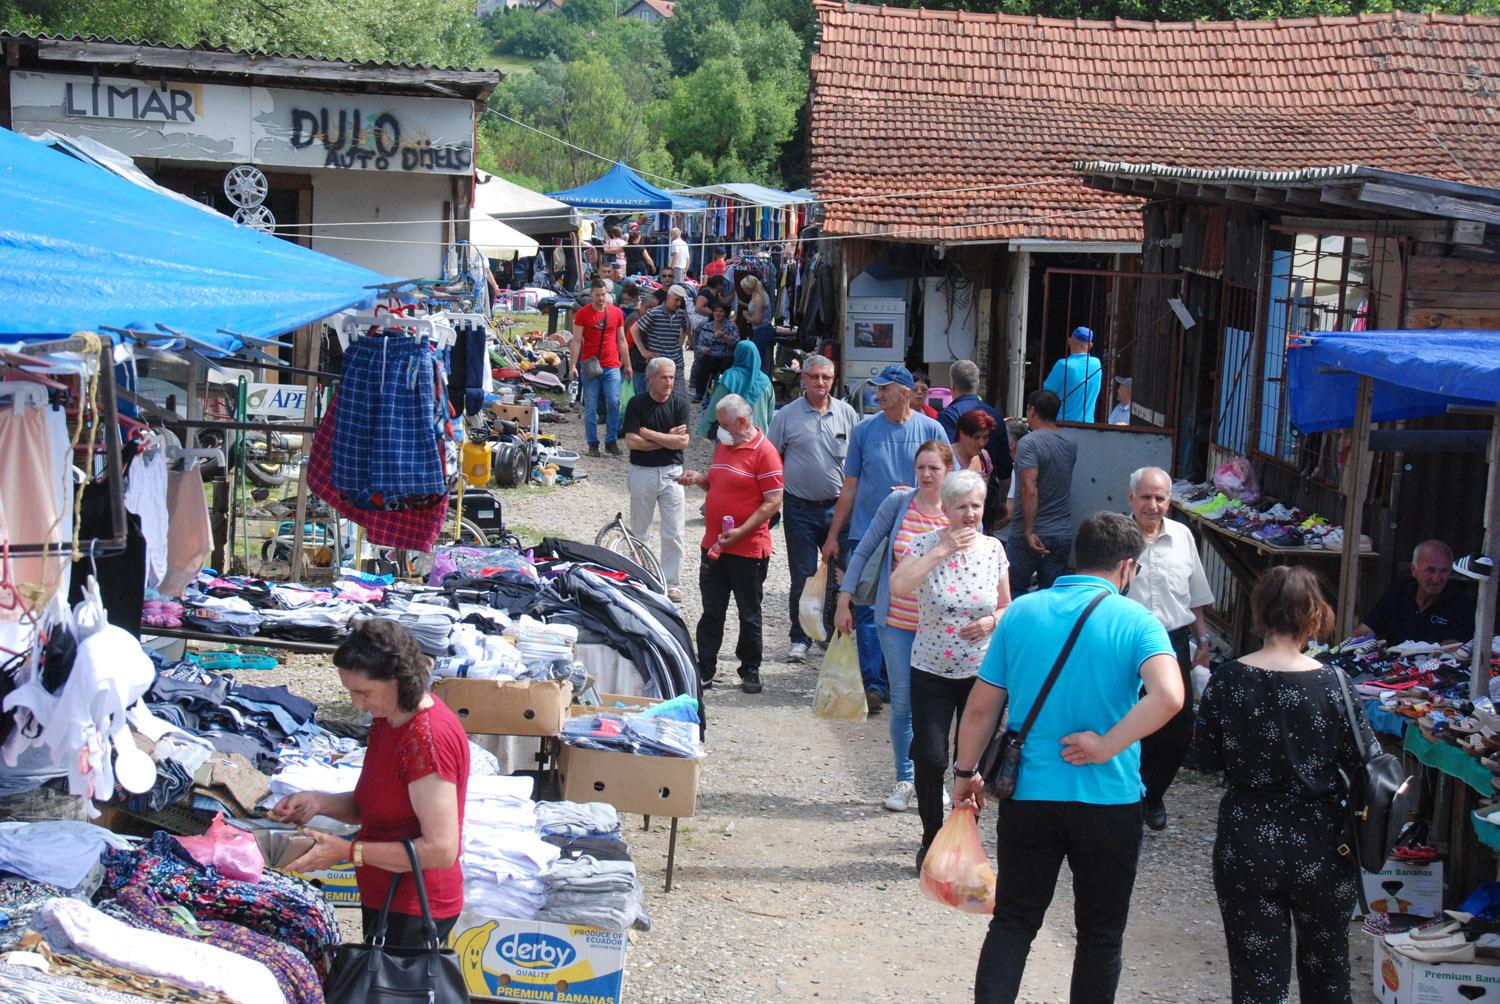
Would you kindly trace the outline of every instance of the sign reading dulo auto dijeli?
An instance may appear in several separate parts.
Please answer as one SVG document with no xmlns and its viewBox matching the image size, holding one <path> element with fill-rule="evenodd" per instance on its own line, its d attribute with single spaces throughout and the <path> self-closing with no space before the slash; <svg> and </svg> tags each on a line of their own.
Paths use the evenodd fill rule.
<svg viewBox="0 0 1500 1004">
<path fill-rule="evenodd" d="M 34 135 L 46 130 L 87 135 L 131 156 L 272 166 L 465 175 L 473 171 L 473 104 L 465 100 L 319 92 L 257 86 L 236 86 L 22 71 L 11 74 L 11 108 L 15 130 Z"/>
</svg>

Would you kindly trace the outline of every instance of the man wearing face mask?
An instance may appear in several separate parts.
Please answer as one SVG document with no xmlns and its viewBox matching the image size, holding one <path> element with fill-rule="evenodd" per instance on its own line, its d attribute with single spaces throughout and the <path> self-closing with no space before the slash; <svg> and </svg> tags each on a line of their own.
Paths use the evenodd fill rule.
<svg viewBox="0 0 1500 1004">
<path fill-rule="evenodd" d="M 777 450 L 752 422 L 750 405 L 740 396 L 732 394 L 721 399 L 717 406 L 718 442 L 709 472 L 683 471 L 679 483 L 706 489 L 705 529 L 699 577 L 703 611 L 696 630 L 700 678 L 707 689 L 715 677 L 729 600 L 733 596 L 739 616 L 739 638 L 736 648 L 742 690 L 749 695 L 761 692 L 760 668 L 763 652 L 762 613 L 763 588 L 773 547 L 769 523 L 781 509 L 783 494 L 783 465 Z"/>
<path fill-rule="evenodd" d="M 1077 574 L 1061 576 L 1050 588 L 1015 598 L 999 621 L 966 704 L 959 731 L 952 802 L 980 811 L 986 802 L 977 766 L 1008 698 L 1011 728 L 1036 714 L 1022 746 L 1014 794 L 998 806 L 996 907 L 980 957 L 974 995 L 979 1004 L 1014 1003 L 1032 942 L 1043 921 L 1065 858 L 1072 874 L 1074 899 L 1089 906 L 1077 913 L 1077 941 L 1071 981 L 1071 1000 L 1113 1001 L 1122 966 L 1122 944 L 1142 836 L 1140 740 L 1158 730 L 1180 710 L 1186 694 L 1166 628 L 1146 607 L 1125 597 L 1139 571 L 1145 538 L 1131 518 L 1103 511 L 1083 521 L 1075 536 Z M 1069 635 L 1077 639 L 1046 697 L 1041 694 Z"/>
</svg>

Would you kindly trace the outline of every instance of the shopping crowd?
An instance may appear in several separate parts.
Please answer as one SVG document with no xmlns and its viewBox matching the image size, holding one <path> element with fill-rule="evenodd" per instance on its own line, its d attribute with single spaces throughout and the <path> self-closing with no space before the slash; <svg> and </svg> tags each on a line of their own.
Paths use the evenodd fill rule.
<svg viewBox="0 0 1500 1004">
<path fill-rule="evenodd" d="M 1063 860 L 1072 872 L 1078 934 L 1070 1000 L 1113 1001 L 1122 966 L 1123 938 L 1144 829 L 1166 829 L 1170 786 L 1195 744 L 1197 765 L 1228 775 L 1213 861 L 1236 1004 L 1285 1001 L 1294 951 L 1303 1000 L 1350 1002 L 1347 923 L 1355 898 L 1356 868 L 1343 846 L 1338 776 L 1363 762 L 1333 670 L 1302 654 L 1309 640 L 1327 638 L 1333 617 L 1316 578 L 1304 569 L 1278 566 L 1262 577 L 1250 601 L 1261 648 L 1216 666 L 1194 714 L 1192 673 L 1209 669 L 1212 649 L 1204 612 L 1214 601 L 1191 529 L 1169 516 L 1173 482 L 1165 469 L 1143 467 L 1128 478 L 1129 513 L 1075 513 L 1071 493 L 1078 448 L 1059 421 L 1092 421 L 1103 385 L 1090 330 L 1081 327 L 1020 418 L 1006 418 L 979 398 L 980 369 L 967 359 L 950 366 L 951 399 L 938 411 L 928 402 L 926 377 L 893 364 L 871 379 L 879 411 L 863 419 L 833 394 L 836 364 L 819 354 L 801 360 L 801 394 L 778 409 L 756 345 L 725 323 L 730 307 L 711 292 L 694 298 L 675 288 L 644 309 L 626 286 L 624 309 L 590 335 L 596 313 L 580 316 L 574 343 L 587 360 L 594 345 L 612 345 L 620 367 L 644 369 L 644 388 L 608 426 L 607 448 L 621 436 L 629 450 L 632 533 L 645 541 L 656 524 L 668 595 L 682 599 L 685 487 L 706 490 L 698 582 L 703 611 L 696 630 L 700 679 L 714 686 L 730 598 L 738 615 L 737 670 L 743 692 L 762 691 L 763 601 L 776 517 L 789 568 L 787 663 L 807 661 L 814 645 L 798 621 L 803 586 L 827 563 L 832 626 L 855 637 L 868 712 L 888 711 L 893 777 L 884 808 L 920 813 L 917 871 L 954 807 L 985 810 L 978 761 L 1004 715 L 1023 735 L 1015 793 L 998 808 L 996 909 L 978 961 L 976 1001 L 1015 1001 L 1031 944 L 1051 902 Z M 1445 591 L 1451 552 L 1432 540 L 1414 554 L 1413 579 L 1377 603 L 1359 630 L 1432 640 L 1463 639 L 1462 602 Z M 693 434 L 718 440 L 707 472 L 682 467 Z M 1131 380 L 1116 378 L 1110 424 L 1130 421 Z M 698 358 L 697 422 L 681 377 L 690 345 Z M 1353 707 L 1366 748 L 1379 748 L 1358 704 Z"/>
</svg>

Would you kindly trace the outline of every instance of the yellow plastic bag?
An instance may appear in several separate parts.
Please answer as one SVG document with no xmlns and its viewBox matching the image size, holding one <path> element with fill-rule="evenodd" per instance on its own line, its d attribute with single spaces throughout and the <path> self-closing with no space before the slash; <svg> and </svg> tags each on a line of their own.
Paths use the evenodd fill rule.
<svg viewBox="0 0 1500 1004">
<path fill-rule="evenodd" d="M 865 720 L 868 711 L 856 645 L 852 635 L 837 633 L 826 650 L 817 680 L 812 713 L 819 718 L 847 721 Z"/>
<path fill-rule="evenodd" d="M 826 642 L 828 638 L 823 614 L 825 606 L 828 570 L 828 563 L 820 563 L 816 572 L 806 580 L 799 598 L 798 611 L 799 624 L 808 637 L 817 642 Z"/>
<path fill-rule="evenodd" d="M 933 900 L 969 913 L 992 914 L 994 910 L 996 874 L 981 843 L 974 810 L 966 805 L 953 810 L 946 822 L 934 839 L 923 862 L 920 881 L 921 890 Z"/>
</svg>

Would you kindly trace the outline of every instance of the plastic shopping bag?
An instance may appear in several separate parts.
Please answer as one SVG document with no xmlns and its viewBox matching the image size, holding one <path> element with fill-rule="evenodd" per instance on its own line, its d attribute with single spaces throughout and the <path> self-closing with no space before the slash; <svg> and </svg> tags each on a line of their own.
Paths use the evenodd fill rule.
<svg viewBox="0 0 1500 1004">
<path fill-rule="evenodd" d="M 853 636 L 839 632 L 829 644 L 817 679 L 813 707 L 813 714 L 820 718 L 849 721 L 864 720 L 868 711 L 856 645 Z"/>
<path fill-rule="evenodd" d="M 215 867 L 227 877 L 253 883 L 260 882 L 264 868 L 264 859 L 254 836 L 249 832 L 224 824 L 223 813 L 218 813 L 206 833 L 197 837 L 177 837 L 179 842 L 193 858 L 203 864 Z"/>
<path fill-rule="evenodd" d="M 1244 456 L 1235 456 L 1215 470 L 1213 481 L 1216 488 L 1229 498 L 1252 504 L 1260 499 L 1261 494 L 1257 476 L 1250 462 Z"/>
<path fill-rule="evenodd" d="M 933 900 L 969 913 L 990 914 L 994 912 L 996 875 L 981 843 L 974 810 L 966 805 L 953 810 L 948 819 L 934 839 L 923 862 L 920 881 L 921 890 Z"/>
<path fill-rule="evenodd" d="M 816 572 L 806 580 L 799 598 L 798 611 L 799 624 L 808 637 L 817 642 L 824 642 L 828 640 L 824 617 L 828 571 L 828 563 L 820 563 Z"/>
</svg>

